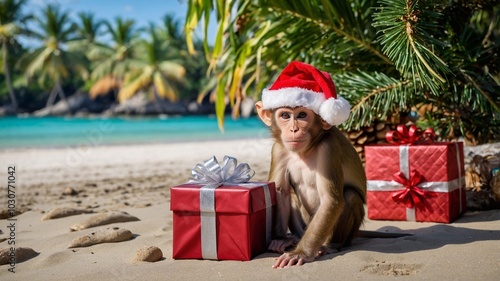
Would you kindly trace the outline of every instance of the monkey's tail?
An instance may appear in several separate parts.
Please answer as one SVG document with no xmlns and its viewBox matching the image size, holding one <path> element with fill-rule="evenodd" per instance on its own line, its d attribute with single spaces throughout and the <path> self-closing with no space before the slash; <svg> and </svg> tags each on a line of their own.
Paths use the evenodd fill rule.
<svg viewBox="0 0 500 281">
<path fill-rule="evenodd" d="M 409 236 L 413 236 L 413 234 L 405 233 L 397 233 L 385 232 L 373 231 L 363 230 L 359 230 L 356 236 L 362 238 L 397 238 Z"/>
</svg>

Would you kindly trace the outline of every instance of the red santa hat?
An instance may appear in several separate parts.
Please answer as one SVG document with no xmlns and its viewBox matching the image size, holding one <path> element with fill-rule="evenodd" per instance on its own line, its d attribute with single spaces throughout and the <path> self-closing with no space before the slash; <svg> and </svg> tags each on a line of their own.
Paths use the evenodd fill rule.
<svg viewBox="0 0 500 281">
<path fill-rule="evenodd" d="M 262 97 L 263 109 L 273 109 L 281 107 L 305 107 L 312 110 L 328 123 L 333 126 L 339 125 L 348 119 L 350 112 L 350 105 L 347 100 L 337 95 L 334 83 L 330 76 L 327 72 L 323 72 L 308 64 L 296 61 L 292 61 L 289 65 L 285 67 L 274 83 L 270 88 L 263 90 Z"/>
</svg>

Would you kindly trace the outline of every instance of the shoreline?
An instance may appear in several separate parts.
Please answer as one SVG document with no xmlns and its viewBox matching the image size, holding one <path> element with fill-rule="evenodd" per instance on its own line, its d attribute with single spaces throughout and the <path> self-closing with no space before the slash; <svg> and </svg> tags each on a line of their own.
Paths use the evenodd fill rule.
<svg viewBox="0 0 500 281">
<path fill-rule="evenodd" d="M 60 117 L 15 119 L 16 123 L 0 119 L 0 133 L 5 136 L 0 141 L 0 150 L 6 150 L 28 148 L 59 148 L 85 146 L 104 146 L 146 144 L 167 144 L 183 142 L 211 141 L 245 139 L 245 138 L 269 136 L 269 129 L 257 118 L 248 118 L 235 121 L 231 120 L 226 120 L 225 132 L 219 130 L 216 119 L 203 116 L 182 116 L 174 118 L 133 118 L 128 120 L 123 118 L 89 119 L 88 118 L 67 120 Z"/>
<path fill-rule="evenodd" d="M 103 143 L 95 145 L 89 142 L 91 147 L 100 147 L 104 148 L 109 147 L 109 148 L 126 146 L 128 147 L 131 146 L 170 145 L 183 144 L 187 143 L 192 144 L 196 144 L 208 142 L 208 143 L 215 142 L 224 142 L 243 141 L 252 140 L 269 139 L 271 136 L 260 136 L 252 137 L 244 136 L 240 137 L 236 136 L 231 137 L 226 139 L 214 138 L 206 138 L 203 140 L 190 139 L 180 140 L 166 140 L 160 141 L 142 142 L 118 143 Z M 80 144 L 74 144 L 70 145 L 45 145 L 26 147 L 27 146 L 17 147 L 4 147 L 0 146 L 0 153 L 5 152 L 12 152 L 28 150 L 53 150 L 73 148 L 77 148 L 83 145 Z"/>
</svg>

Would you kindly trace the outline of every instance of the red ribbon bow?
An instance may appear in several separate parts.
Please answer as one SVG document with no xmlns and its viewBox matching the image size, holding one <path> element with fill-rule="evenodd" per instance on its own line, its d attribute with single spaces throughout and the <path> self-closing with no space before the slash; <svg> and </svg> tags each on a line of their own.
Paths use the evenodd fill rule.
<svg viewBox="0 0 500 281">
<path fill-rule="evenodd" d="M 405 144 L 425 144 L 432 143 L 437 136 L 432 128 L 428 128 L 423 132 L 418 128 L 414 125 L 407 127 L 403 125 L 398 125 L 396 130 L 391 131 L 387 132 L 386 136 L 386 140 L 390 143 Z"/>
<path fill-rule="evenodd" d="M 395 202 L 400 203 L 404 203 L 407 208 L 413 208 L 413 207 L 423 203 L 426 195 L 426 193 L 416 185 L 423 181 L 423 177 L 417 170 L 412 170 L 410 174 L 410 179 L 408 180 L 402 172 L 398 172 L 394 174 L 395 181 L 402 184 L 406 187 L 404 190 L 399 191 L 392 194 L 392 198 Z"/>
</svg>

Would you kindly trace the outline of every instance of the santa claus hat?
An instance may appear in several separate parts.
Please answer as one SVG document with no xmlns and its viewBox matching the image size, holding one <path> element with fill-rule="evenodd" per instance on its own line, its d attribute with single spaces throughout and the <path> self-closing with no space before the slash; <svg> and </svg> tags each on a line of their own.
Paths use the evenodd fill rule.
<svg viewBox="0 0 500 281">
<path fill-rule="evenodd" d="M 337 95 L 334 83 L 330 76 L 327 72 L 323 72 L 308 64 L 296 61 L 292 61 L 282 72 L 271 87 L 263 90 L 262 97 L 263 109 L 273 109 L 281 107 L 306 107 L 322 117 L 323 120 L 333 126 L 339 125 L 348 119 L 350 112 L 350 105 L 347 100 Z"/>
</svg>

